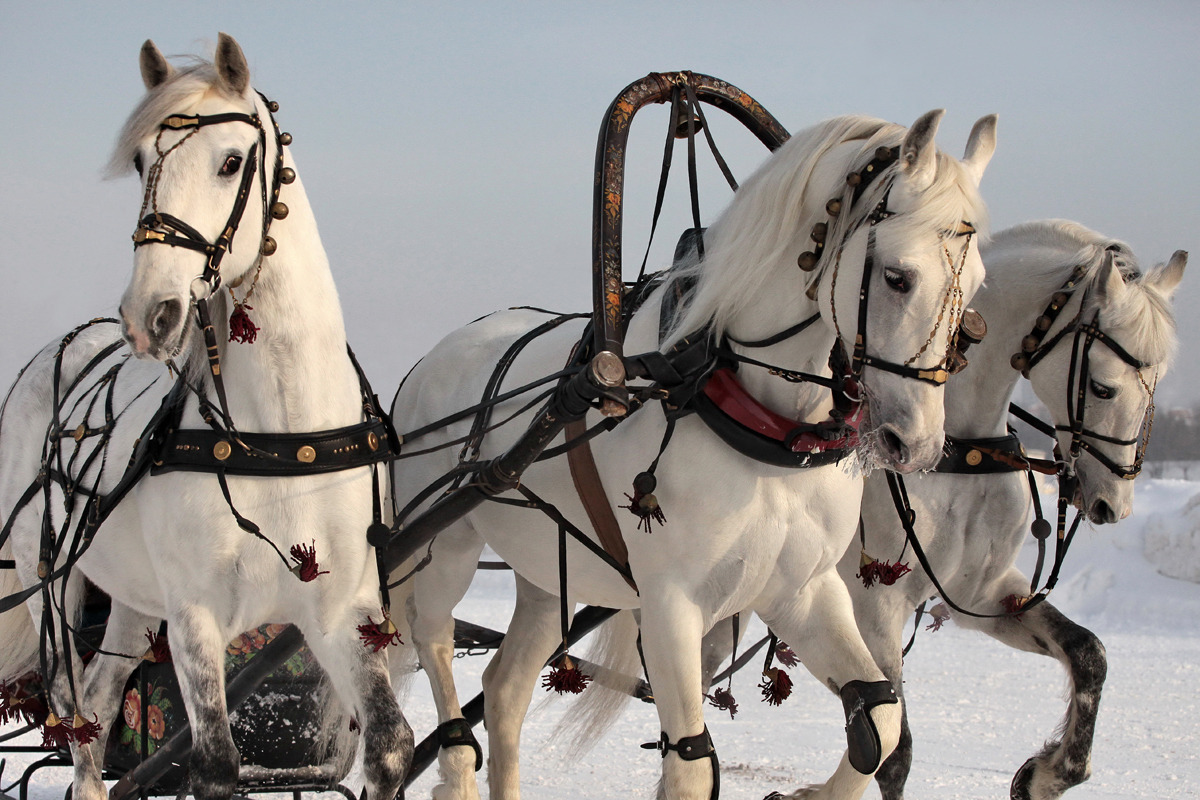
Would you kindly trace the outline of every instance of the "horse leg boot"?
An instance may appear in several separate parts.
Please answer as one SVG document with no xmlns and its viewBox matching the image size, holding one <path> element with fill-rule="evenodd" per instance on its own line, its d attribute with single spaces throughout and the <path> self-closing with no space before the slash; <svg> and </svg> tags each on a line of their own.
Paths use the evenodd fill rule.
<svg viewBox="0 0 1200 800">
<path fill-rule="evenodd" d="M 901 701 L 901 728 L 897 746 L 875 773 L 875 779 L 880 789 L 882 800 L 903 800 L 905 786 L 911 770 L 912 758 L 912 739 L 907 712 L 907 700 L 903 695 L 903 646 L 904 620 L 910 615 L 904 605 L 877 602 L 879 598 L 865 599 L 860 593 L 855 600 L 870 604 L 865 614 L 860 606 L 857 617 L 861 634 L 877 664 L 893 687 Z"/>
<path fill-rule="evenodd" d="M 193 734 L 193 743 L 189 767 L 191 791 L 196 800 L 229 800 L 236 789 L 239 771 L 239 755 L 231 735 L 225 698 L 224 655 L 229 637 L 217 622 L 211 610 L 198 605 L 186 605 L 167 618 L 172 635 L 172 654 L 176 674 Z"/>
<path fill-rule="evenodd" d="M 894 750 L 900 737 L 902 705 L 890 682 L 876 664 L 857 630 L 848 591 L 835 570 L 830 569 L 811 578 L 798 595 L 782 587 L 777 596 L 754 609 L 772 630 L 791 646 L 805 666 L 818 680 L 840 696 L 843 704 L 848 748 L 833 775 L 825 784 L 802 789 L 786 797 L 847 800 L 861 797 L 879 766 Z"/>
<path fill-rule="evenodd" d="M 978 620 L 954 615 L 959 625 L 978 629 L 1015 648 L 1055 658 L 1066 668 L 1070 682 L 1069 703 L 1058 738 L 1048 742 L 1041 752 L 1028 760 L 1016 773 L 1011 786 L 1011 797 L 1017 800 L 1046 800 L 1059 797 L 1068 789 L 1087 780 L 1091 773 L 1091 751 L 1099 701 L 1108 669 L 1104 646 L 1094 634 L 1070 620 L 1051 604 L 1044 602 L 1017 616 L 986 620 Z M 997 595 L 997 608 L 1000 598 L 1027 588 L 1028 580 L 1016 572 L 1014 580 L 1006 581 L 1007 591 Z"/>
<path fill-rule="evenodd" d="M 124 688 L 130 676 L 142 662 L 141 656 L 148 650 L 147 631 L 157 631 L 160 622 L 159 618 L 138 612 L 114 600 L 106 626 L 100 652 L 89 663 L 84 673 L 83 709 L 95 714 L 101 726 L 101 735 L 96 741 L 85 747 L 91 751 L 90 758 L 97 767 L 102 767 L 106 742 L 121 712 Z M 102 784 L 97 788 L 81 789 L 84 785 L 77 774 L 72 795 L 80 800 L 106 797 L 107 792 Z"/>
<path fill-rule="evenodd" d="M 412 761 L 414 746 L 413 734 L 399 707 L 390 681 L 386 651 L 374 651 L 358 638 L 356 625 L 337 625 L 328 633 L 302 628 L 308 645 L 329 677 L 336 692 L 358 722 L 363 732 L 363 768 L 367 800 L 392 800 L 398 796 L 403 798 L 402 785 Z M 357 624 L 366 624 L 372 612 L 371 606 L 364 604 L 357 611 Z"/>
<path fill-rule="evenodd" d="M 641 620 L 643 654 L 659 717 L 662 734 L 658 746 L 663 758 L 662 778 L 658 793 L 659 800 L 710 800 L 719 794 L 719 770 L 715 752 L 703 718 L 704 687 L 702 683 L 700 649 L 705 625 L 702 613 L 693 600 L 682 592 L 642 586 L 643 602 Z"/>
<path fill-rule="evenodd" d="M 516 574 L 516 605 L 505 639 L 484 672 L 485 721 L 489 744 L 488 767 L 489 797 L 493 800 L 519 800 L 519 746 L 522 725 L 540 672 L 561 641 L 559 598 L 537 587 Z"/>
<path fill-rule="evenodd" d="M 421 666 L 428 677 L 438 716 L 439 731 L 446 740 L 475 739 L 465 724 L 452 670 L 454 655 L 454 608 L 466 593 L 477 568 L 484 541 L 463 525 L 454 525 L 440 532 L 433 546 L 433 557 L 429 564 L 412 578 L 413 588 L 407 610 L 412 638 Z M 435 800 L 480 800 L 476 775 L 477 753 L 472 746 L 439 747 L 438 758 L 441 783 L 434 787 L 432 795 Z"/>
</svg>

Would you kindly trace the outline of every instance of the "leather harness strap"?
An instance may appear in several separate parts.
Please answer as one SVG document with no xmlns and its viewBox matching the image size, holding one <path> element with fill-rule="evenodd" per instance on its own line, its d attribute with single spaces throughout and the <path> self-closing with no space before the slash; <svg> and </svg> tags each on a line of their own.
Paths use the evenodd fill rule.
<svg viewBox="0 0 1200 800">
<path fill-rule="evenodd" d="M 628 570 L 628 549 L 621 532 L 620 526 L 609 502 L 587 439 L 582 437 L 588 432 L 586 422 L 582 419 L 567 424 L 565 433 L 568 441 L 579 439 L 580 443 L 567 451 L 568 465 L 577 494 L 585 509 L 602 547 L 610 556 Z M 630 577 L 623 575 L 627 583 L 636 591 L 636 584 Z"/>
</svg>

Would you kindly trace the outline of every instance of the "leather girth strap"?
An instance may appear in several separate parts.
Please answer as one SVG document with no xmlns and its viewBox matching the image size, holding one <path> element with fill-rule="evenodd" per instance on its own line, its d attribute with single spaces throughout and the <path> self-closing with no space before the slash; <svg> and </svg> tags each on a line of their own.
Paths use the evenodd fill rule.
<svg viewBox="0 0 1200 800">
<path fill-rule="evenodd" d="M 568 464 L 574 485 L 603 549 L 628 572 L 628 550 L 619 525 L 608 499 L 591 451 L 590 445 L 586 438 L 580 439 L 588 430 L 584 418 L 567 424 L 565 432 L 567 442 L 580 438 L 579 443 L 567 451 Z M 637 592 L 637 587 L 633 580 L 626 576 L 625 581 Z"/>
</svg>

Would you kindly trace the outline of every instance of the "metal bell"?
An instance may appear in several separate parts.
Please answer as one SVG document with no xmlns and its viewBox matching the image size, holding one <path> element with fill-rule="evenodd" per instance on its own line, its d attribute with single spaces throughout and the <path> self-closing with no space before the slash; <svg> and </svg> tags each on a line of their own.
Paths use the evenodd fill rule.
<svg viewBox="0 0 1200 800">
<path fill-rule="evenodd" d="M 835 217 L 839 215 L 842 207 L 842 202 L 840 198 L 832 198 L 827 203 L 825 209 L 830 216 Z"/>
<path fill-rule="evenodd" d="M 1046 315 L 1040 315 L 1035 321 L 1035 328 L 1043 332 L 1049 330 L 1052 324 L 1052 318 Z"/>
<path fill-rule="evenodd" d="M 274 219 L 281 220 L 288 216 L 289 210 L 285 203 L 281 202 L 276 202 L 272 204 L 270 211 L 271 215 Z"/>
<path fill-rule="evenodd" d="M 293 136 L 289 133 L 285 132 L 280 135 L 279 140 L 282 145 L 287 146 L 291 144 L 293 140 Z"/>
<path fill-rule="evenodd" d="M 1041 341 L 1035 336 L 1031 335 L 1027 335 L 1022 340 L 1022 350 L 1026 353 L 1033 353 L 1037 348 Z"/>
<path fill-rule="evenodd" d="M 682 106 L 677 109 L 674 131 L 674 137 L 678 139 L 686 139 L 690 134 L 693 135 L 700 132 L 703 128 L 703 124 L 699 118 L 691 112 L 689 108 Z"/>
<path fill-rule="evenodd" d="M 978 344 L 986 337 L 987 331 L 986 319 L 975 309 L 967 308 L 963 313 L 960 323 L 959 342 L 968 345 Z M 961 349 L 965 349 L 965 345 Z"/>
<path fill-rule="evenodd" d="M 282 184 L 290 184 L 294 182 L 296 178 L 296 173 L 294 169 L 285 167 L 279 172 L 279 179 Z"/>
<path fill-rule="evenodd" d="M 1063 292 L 1057 292 L 1052 297 L 1052 304 L 1060 308 L 1065 305 L 1069 298 L 1069 295 Z"/>
<path fill-rule="evenodd" d="M 847 184 L 853 187 L 857 186 L 861 183 L 862 179 L 861 174 L 854 172 L 852 172 L 847 175 L 846 180 Z"/>
<path fill-rule="evenodd" d="M 817 266 L 818 258 L 817 254 L 811 251 L 807 251 L 800 254 L 797 260 L 797 265 L 802 271 L 811 272 Z"/>
<path fill-rule="evenodd" d="M 260 250 L 261 254 L 265 256 L 272 256 L 277 250 L 277 242 L 270 236 L 266 236 L 263 241 Z"/>
<path fill-rule="evenodd" d="M 813 241 L 819 243 L 824 243 L 828 229 L 828 224 L 824 222 L 820 222 L 815 224 L 811 232 L 810 236 Z"/>
<path fill-rule="evenodd" d="M 1010 360 L 1010 365 L 1015 369 L 1023 373 L 1024 374 L 1028 367 L 1029 360 L 1027 355 L 1023 353 L 1017 353 L 1012 356 Z"/>
<path fill-rule="evenodd" d="M 885 161 L 890 161 L 894 159 L 893 153 L 891 148 L 885 146 L 881 146 L 876 149 L 875 156 L 876 160 Z"/>
</svg>

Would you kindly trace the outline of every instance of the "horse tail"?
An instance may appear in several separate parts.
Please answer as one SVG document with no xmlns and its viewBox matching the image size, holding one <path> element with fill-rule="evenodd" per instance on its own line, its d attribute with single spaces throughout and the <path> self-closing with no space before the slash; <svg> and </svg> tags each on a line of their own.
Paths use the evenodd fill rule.
<svg viewBox="0 0 1200 800">
<path fill-rule="evenodd" d="M 0 614 L 0 642 L 5 643 L 0 649 L 0 681 L 11 681 L 38 667 L 40 638 L 31 616 L 24 603 Z M 0 568 L 0 597 L 6 597 L 24 590 L 15 569 Z M 6 541 L 0 549 L 0 559 L 9 560 L 13 558 L 11 544 Z"/>
<path fill-rule="evenodd" d="M 551 736 L 551 740 L 568 742 L 566 759 L 573 760 L 588 752 L 600 738 L 618 719 L 638 687 L 642 670 L 641 660 L 637 650 L 638 624 L 632 611 L 625 610 L 615 615 L 597 630 L 592 648 L 585 657 L 590 663 L 586 671 L 591 672 L 593 680 L 581 696 L 574 701 L 571 713 L 563 716 Z"/>
</svg>

